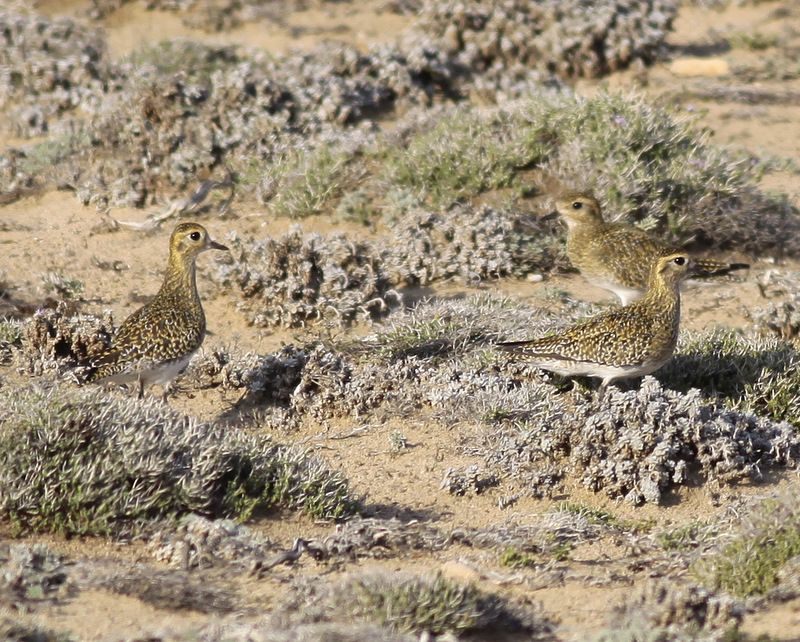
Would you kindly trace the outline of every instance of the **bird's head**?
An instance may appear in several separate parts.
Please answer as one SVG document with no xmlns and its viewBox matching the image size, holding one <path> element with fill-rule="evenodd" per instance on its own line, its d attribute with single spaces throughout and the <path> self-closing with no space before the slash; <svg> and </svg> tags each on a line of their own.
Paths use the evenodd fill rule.
<svg viewBox="0 0 800 642">
<path fill-rule="evenodd" d="M 187 222 L 178 224 L 172 233 L 170 241 L 170 249 L 172 254 L 182 257 L 184 259 L 193 259 L 199 254 L 204 251 L 212 249 L 223 250 L 229 250 L 226 246 L 211 239 L 207 231 L 202 225 L 191 222 Z"/>
<path fill-rule="evenodd" d="M 667 285 L 675 285 L 681 282 L 688 274 L 692 266 L 692 262 L 690 257 L 687 253 L 678 252 L 659 257 L 654 266 L 651 275 L 651 283 L 654 275 L 657 275 L 660 280 Z"/>
<path fill-rule="evenodd" d="M 601 208 L 597 200 L 592 196 L 588 194 L 579 192 L 571 192 L 562 195 L 555 199 L 555 210 L 551 216 L 557 215 L 561 217 L 570 229 L 580 225 L 603 223 Z"/>
</svg>

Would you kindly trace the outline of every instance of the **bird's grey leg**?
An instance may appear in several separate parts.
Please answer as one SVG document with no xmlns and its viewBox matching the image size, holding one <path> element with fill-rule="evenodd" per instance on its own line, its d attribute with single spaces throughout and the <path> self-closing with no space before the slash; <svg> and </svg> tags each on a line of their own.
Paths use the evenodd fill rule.
<svg viewBox="0 0 800 642">
<path fill-rule="evenodd" d="M 142 399 L 144 394 L 144 381 L 142 376 L 141 373 L 138 377 L 137 382 L 137 397 L 138 399 Z"/>
</svg>

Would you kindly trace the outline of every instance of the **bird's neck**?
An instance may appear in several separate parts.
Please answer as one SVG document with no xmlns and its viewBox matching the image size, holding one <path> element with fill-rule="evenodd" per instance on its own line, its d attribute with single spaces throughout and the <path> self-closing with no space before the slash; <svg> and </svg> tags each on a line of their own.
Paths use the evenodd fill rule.
<svg viewBox="0 0 800 642">
<path fill-rule="evenodd" d="M 596 239 L 604 229 L 604 223 L 599 221 L 580 221 L 582 222 L 567 221 L 568 231 L 567 242 L 568 246 L 582 246 L 587 242 Z"/>
<path fill-rule="evenodd" d="M 680 311 L 680 282 L 667 282 L 659 275 L 649 280 L 648 289 L 641 302 L 649 307 L 655 307 L 663 312 Z"/>
<path fill-rule="evenodd" d="M 189 299 L 199 302 L 199 298 L 196 286 L 196 273 L 194 257 L 184 257 L 174 253 L 170 256 L 161 289 L 162 293 Z"/>
</svg>

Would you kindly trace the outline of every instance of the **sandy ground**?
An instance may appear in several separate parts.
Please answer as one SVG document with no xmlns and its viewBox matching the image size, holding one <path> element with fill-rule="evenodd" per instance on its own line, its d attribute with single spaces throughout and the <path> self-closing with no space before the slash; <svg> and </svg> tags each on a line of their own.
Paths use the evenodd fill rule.
<svg viewBox="0 0 800 642">
<path fill-rule="evenodd" d="M 104 231 L 100 214 L 79 204 L 70 192 L 52 192 L 15 202 L 0 209 L 0 273 L 15 286 L 14 303 L 19 310 L 31 310 L 47 301 L 42 276 L 53 271 L 84 282 L 79 311 L 98 314 L 110 308 L 118 323 L 158 289 L 166 256 L 166 230 L 147 236 L 133 230 Z M 355 438 L 337 439 L 353 429 L 351 422 L 325 426 L 308 425 L 292 438 L 319 450 L 332 465 L 344 471 L 357 492 L 367 493 L 370 509 L 380 517 L 426 518 L 439 527 L 525 521 L 553 507 L 553 502 L 523 498 L 510 509 L 500 510 L 493 490 L 481 496 L 455 497 L 439 491 L 443 457 L 453 466 L 473 463 L 456 451 L 459 440 L 469 438 L 456 427 L 443 432 L 422 422 L 402 424 L 414 455 L 394 456 L 387 448 L 396 420 L 374 426 Z M 176 14 L 145 10 L 141 2 L 121 7 L 103 21 L 114 56 L 124 56 L 141 43 L 177 37 L 244 44 L 274 51 L 308 47 L 323 38 L 337 38 L 360 45 L 393 39 L 407 24 L 408 18 L 344 5 L 298 12 L 285 24 L 247 25 L 217 36 L 188 28 Z M 400 568 L 438 568 L 452 561 L 474 570 L 474 578 L 489 591 L 509 591 L 541 604 L 544 615 L 559 624 L 559 638 L 580 640 L 603 624 L 611 606 L 631 594 L 631 583 L 646 580 L 647 572 L 626 573 L 624 581 L 606 581 L 625 564 L 625 547 L 603 540 L 574 550 L 560 586 L 537 589 L 496 583 L 491 574 L 502 570 L 481 552 L 449 550 L 429 557 L 417 554 L 387 562 L 354 562 L 353 567 L 383 564 Z M 800 105 L 710 101 L 697 97 L 698 91 L 721 80 L 673 73 L 669 62 L 649 69 L 643 91 L 654 99 L 671 99 L 691 108 L 701 124 L 710 130 L 713 141 L 800 163 Z M 32 617 L 58 630 L 70 630 L 84 641 L 121 639 L 202 624 L 203 614 L 160 610 L 135 599 L 92 590 Z M 714 44 L 721 34 L 757 28 L 764 33 L 776 33 L 787 26 L 769 16 L 777 3 L 768 2 L 716 12 L 694 8 L 683 8 L 670 41 L 677 49 L 676 56 L 723 60 L 729 67 L 752 64 L 767 53 L 742 50 L 716 51 Z M 737 279 L 686 286 L 684 328 L 703 329 L 714 325 L 746 327 L 748 310 L 763 304 L 756 279 L 777 264 L 774 257 L 730 257 L 751 261 L 754 269 Z M 571 489 L 568 499 L 610 511 L 621 518 L 650 520 L 662 527 L 708 518 L 725 509 L 725 497 L 799 487 L 795 474 L 783 474 L 767 487 L 726 489 L 720 500 L 703 487 L 680 490 L 665 506 L 633 508 L 579 488 Z M 210 329 L 204 350 L 231 345 L 265 354 L 292 340 L 293 333 L 266 331 L 249 326 L 234 294 L 211 289 L 205 276 L 215 258 L 208 253 L 199 259 L 199 284 Z M 610 302 L 608 295 L 585 284 L 579 275 L 557 275 L 538 283 L 505 279 L 490 287 L 531 302 L 555 287 L 575 298 Z M 258 211 L 236 205 L 233 218 L 220 219 L 209 213 L 202 218 L 213 237 L 223 241 L 232 230 L 245 237 L 281 233 L 291 224 L 286 221 L 263 223 Z M 747 617 L 743 629 L 753 635 L 767 634 L 778 640 L 799 639 L 800 605 L 796 600 Z M 66 541 L 55 538 L 33 538 L 76 559 L 86 556 L 108 556 L 126 563 L 155 563 L 142 549 L 95 540 Z M 255 527 L 288 547 L 298 534 L 322 533 L 331 527 L 289 515 L 255 523 Z M 179 393 L 171 403 L 185 413 L 213 419 L 233 402 L 216 391 L 190 391 Z M 268 604 L 289 575 L 320 573 L 319 565 L 310 559 L 292 569 L 281 569 L 258 589 Z M 800 182 L 792 171 L 767 174 L 764 186 L 787 194 L 800 205 Z M 40 1 L 41 12 L 67 16 L 85 7 L 88 2 Z M 580 90 L 591 92 L 601 85 L 635 86 L 637 74 L 626 72 L 599 83 L 579 83 Z M 762 81 L 750 86 L 766 92 L 800 91 L 800 81 Z M 151 212 L 115 209 L 110 213 L 118 220 L 142 221 Z M 434 290 L 438 295 L 473 291 L 454 282 Z M 328 224 L 311 218 L 300 223 L 306 229 L 322 229 Z M 255 590 L 252 581 L 240 580 L 241 594 Z M 800 270 L 796 263 L 781 266 Z M 347 232 L 365 233 L 355 226 Z M 118 269 L 100 269 L 104 263 Z"/>
</svg>

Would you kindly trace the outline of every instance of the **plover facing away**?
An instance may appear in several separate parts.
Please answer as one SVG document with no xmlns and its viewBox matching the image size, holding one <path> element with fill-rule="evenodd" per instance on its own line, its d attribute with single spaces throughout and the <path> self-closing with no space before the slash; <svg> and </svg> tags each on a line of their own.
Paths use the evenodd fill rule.
<svg viewBox="0 0 800 642">
<path fill-rule="evenodd" d="M 658 258 L 651 269 L 648 288 L 644 297 L 630 305 L 613 309 L 576 324 L 559 333 L 533 340 L 499 343 L 498 347 L 512 353 L 527 363 L 563 376 L 588 376 L 602 379 L 601 393 L 610 382 L 620 379 L 641 376 L 654 372 L 671 358 L 678 339 L 680 316 L 680 283 L 692 269 L 689 257 L 686 253 L 675 253 Z"/>
<path fill-rule="evenodd" d="M 212 240 L 203 226 L 195 223 L 180 223 L 173 231 L 170 240 L 169 260 L 161 288 L 152 300 L 127 318 L 114 335 L 109 348 L 88 363 L 84 377 L 86 382 L 107 382 L 122 383 L 137 382 L 138 398 L 142 398 L 145 385 L 160 384 L 164 386 L 163 399 L 167 396 L 169 384 L 183 371 L 204 340 L 206 329 L 205 317 L 197 289 L 195 260 L 199 254 L 209 249 L 228 250 L 226 246 Z"/>
<path fill-rule="evenodd" d="M 560 215 L 568 227 L 567 254 L 572 264 L 593 285 L 613 292 L 624 306 L 641 298 L 647 289 L 652 265 L 659 257 L 682 251 L 653 238 L 646 232 L 630 224 L 605 222 L 598 201 L 590 195 L 578 192 L 570 192 L 555 200 L 556 210 L 550 216 Z M 714 276 L 723 275 L 735 270 L 748 268 L 749 264 L 724 262 L 711 259 L 694 258 L 691 276 Z"/>
</svg>

